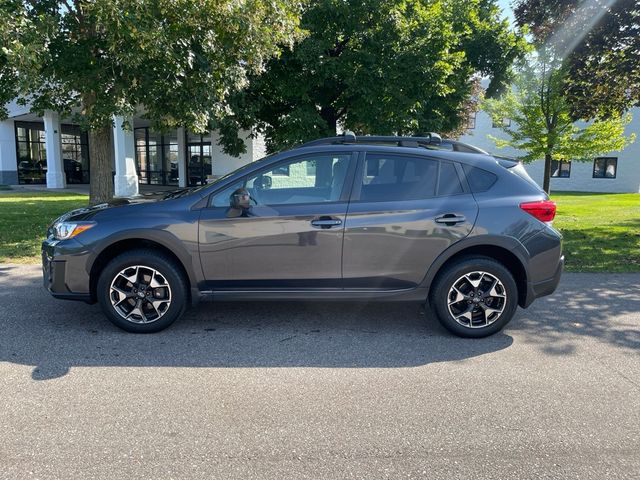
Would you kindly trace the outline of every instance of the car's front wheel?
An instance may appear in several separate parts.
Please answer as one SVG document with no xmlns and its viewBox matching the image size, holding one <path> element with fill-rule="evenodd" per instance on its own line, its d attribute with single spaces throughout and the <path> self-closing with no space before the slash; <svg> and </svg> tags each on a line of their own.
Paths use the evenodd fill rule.
<svg viewBox="0 0 640 480">
<path fill-rule="evenodd" d="M 465 257 L 446 266 L 438 276 L 431 292 L 430 300 L 441 324 L 449 331 L 459 336 L 477 338 L 488 336 L 502 329 L 512 318 L 517 308 L 518 300 L 517 286 L 512 274 L 504 265 L 488 257 Z"/>
<path fill-rule="evenodd" d="M 188 292 L 186 282 L 179 266 L 169 257 L 153 250 L 134 250 L 118 255 L 101 272 L 97 285 L 97 298 L 104 312 L 111 322 L 122 329 L 134 333 L 153 333 L 165 329 L 181 316 L 186 309 Z"/>
</svg>

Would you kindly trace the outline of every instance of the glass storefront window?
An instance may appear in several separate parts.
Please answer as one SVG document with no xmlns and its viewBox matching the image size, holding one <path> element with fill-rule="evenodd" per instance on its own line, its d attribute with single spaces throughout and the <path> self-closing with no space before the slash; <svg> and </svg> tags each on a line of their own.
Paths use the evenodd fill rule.
<svg viewBox="0 0 640 480">
<path fill-rule="evenodd" d="M 42 184 L 46 183 L 46 175 L 47 169 L 44 124 L 40 122 L 15 122 L 18 179 L 21 184 L 29 183 Z M 63 166 L 66 178 L 68 184 L 89 182 L 89 161 L 88 142 L 86 133 L 80 131 L 79 127 L 71 125 L 61 125 L 61 138 L 63 161 Z"/>
<path fill-rule="evenodd" d="M 82 184 L 89 183 L 89 166 L 88 143 L 87 134 L 80 131 L 79 127 L 68 125 L 63 125 L 61 137 L 63 160 L 64 170 L 67 184 Z"/>
<path fill-rule="evenodd" d="M 178 164 L 178 147 L 177 143 L 172 143 L 164 146 L 163 154 L 164 160 L 164 169 L 167 174 L 166 180 L 168 184 L 178 184 L 179 175 Z"/>
<path fill-rule="evenodd" d="M 177 136 L 176 132 L 164 134 L 154 132 L 147 127 L 135 128 L 136 154 L 136 162 L 140 183 L 149 184 L 167 185 L 178 184 L 178 153 Z"/>
<path fill-rule="evenodd" d="M 211 142 L 210 136 L 198 135 L 190 132 L 187 134 L 188 146 L 187 158 L 188 176 L 188 185 L 191 186 L 203 185 L 207 183 L 207 179 L 212 173 Z"/>
<path fill-rule="evenodd" d="M 140 183 L 148 183 L 147 178 L 148 165 L 147 154 L 146 129 L 142 128 L 134 129 L 134 136 L 136 148 L 136 165 Z"/>
<path fill-rule="evenodd" d="M 31 122 L 15 122 L 16 132 L 17 160 L 18 181 L 22 184 L 42 184 L 46 183 L 46 173 L 47 169 L 46 160 L 46 151 L 44 141 L 44 127 L 43 123 Z"/>
<path fill-rule="evenodd" d="M 140 183 L 149 184 L 178 185 L 179 181 L 178 153 L 178 143 L 177 132 L 173 131 L 161 134 L 153 131 L 147 127 L 135 128 L 136 154 L 136 162 Z M 187 185 L 192 186 L 205 184 L 212 173 L 211 135 L 202 135 L 189 132 L 186 134 L 187 148 L 186 156 L 187 170 Z"/>
</svg>

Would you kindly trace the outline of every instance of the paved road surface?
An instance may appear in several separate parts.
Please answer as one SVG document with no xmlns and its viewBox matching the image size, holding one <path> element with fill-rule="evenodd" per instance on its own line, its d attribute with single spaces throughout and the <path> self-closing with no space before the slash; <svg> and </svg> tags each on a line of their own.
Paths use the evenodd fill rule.
<svg viewBox="0 0 640 480">
<path fill-rule="evenodd" d="M 123 333 L 104 320 L 98 306 L 53 300 L 42 290 L 38 267 L 0 265 L 0 479 L 42 478 L 240 478 L 445 478 L 640 478 L 640 275 L 565 274 L 560 292 L 519 313 L 505 332 L 482 341 L 453 338 L 412 304 L 203 304 L 166 332 L 144 337 Z"/>
</svg>

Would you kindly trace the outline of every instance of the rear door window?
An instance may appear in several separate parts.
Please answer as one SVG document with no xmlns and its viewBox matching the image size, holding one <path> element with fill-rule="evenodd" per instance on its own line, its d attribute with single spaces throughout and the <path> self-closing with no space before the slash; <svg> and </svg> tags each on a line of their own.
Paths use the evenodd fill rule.
<svg viewBox="0 0 640 480">
<path fill-rule="evenodd" d="M 441 163 L 438 186 L 437 193 L 438 196 L 454 195 L 463 193 L 463 188 L 455 166 L 453 163 L 443 161 Z"/>
<path fill-rule="evenodd" d="M 363 171 L 363 177 L 360 192 L 360 201 L 367 202 L 387 202 L 425 199 L 440 196 L 460 194 L 464 192 L 457 170 L 454 163 L 421 157 L 389 154 L 367 154 Z"/>
<path fill-rule="evenodd" d="M 425 158 L 388 154 L 367 154 L 365 161 L 360 197 L 361 202 L 379 202 L 413 200 L 428 198 L 435 196 L 438 171 L 438 161 Z"/>
</svg>

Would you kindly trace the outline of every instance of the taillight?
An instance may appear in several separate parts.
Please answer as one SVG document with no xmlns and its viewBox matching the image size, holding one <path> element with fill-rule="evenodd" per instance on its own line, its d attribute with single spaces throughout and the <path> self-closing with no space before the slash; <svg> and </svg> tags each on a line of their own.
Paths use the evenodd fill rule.
<svg viewBox="0 0 640 480">
<path fill-rule="evenodd" d="M 548 200 L 540 200 L 542 201 L 527 202 L 521 203 L 520 206 L 521 209 L 530 214 L 539 220 L 543 222 L 550 222 L 554 219 L 556 212 L 556 206 L 555 202 Z"/>
</svg>

